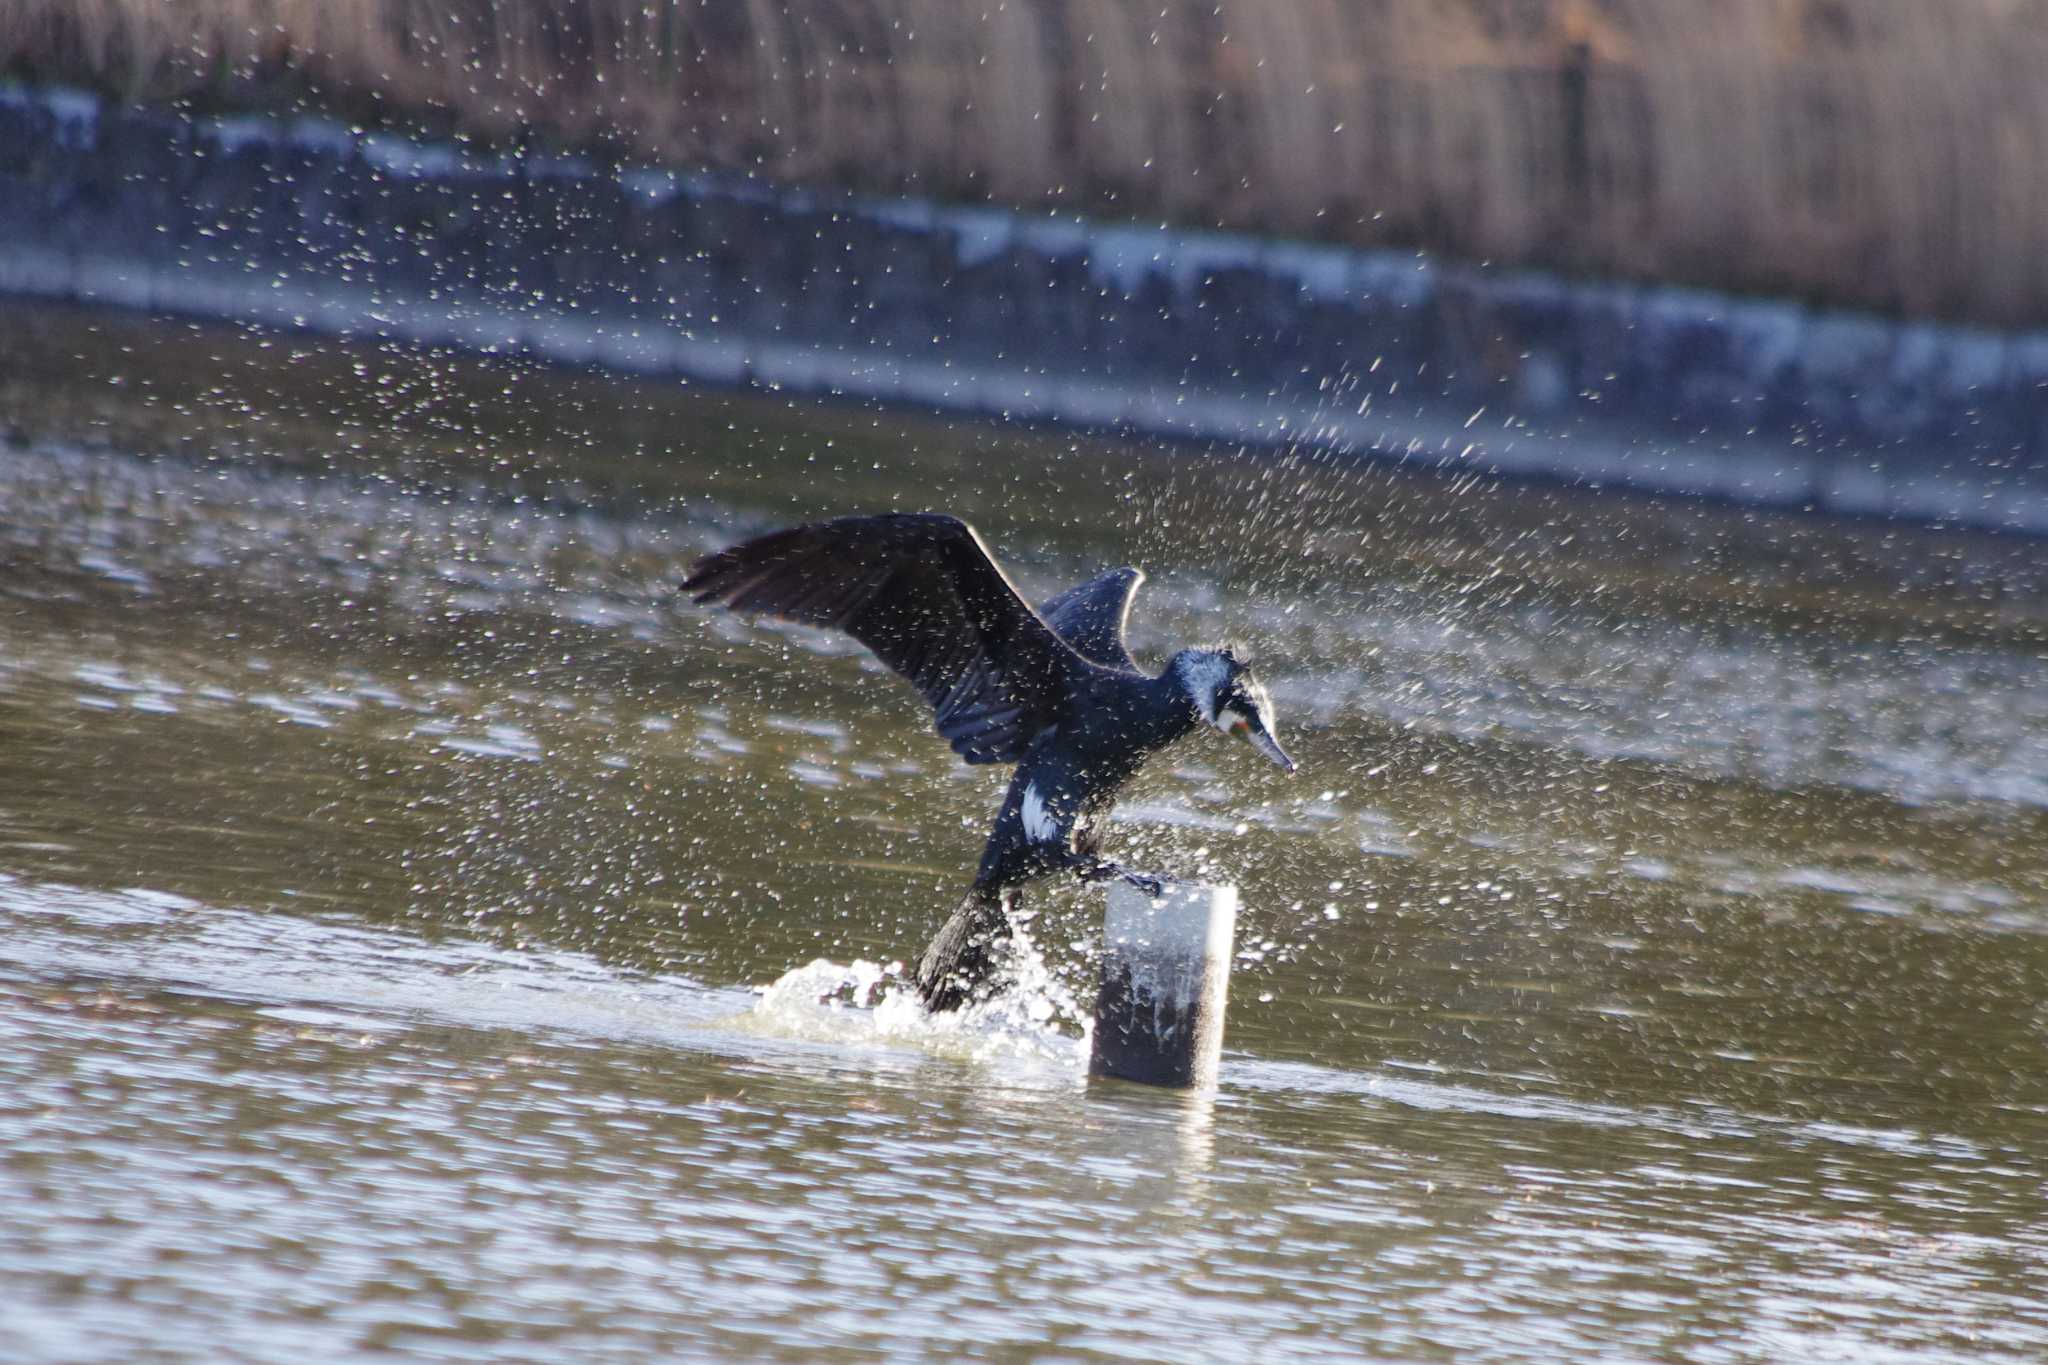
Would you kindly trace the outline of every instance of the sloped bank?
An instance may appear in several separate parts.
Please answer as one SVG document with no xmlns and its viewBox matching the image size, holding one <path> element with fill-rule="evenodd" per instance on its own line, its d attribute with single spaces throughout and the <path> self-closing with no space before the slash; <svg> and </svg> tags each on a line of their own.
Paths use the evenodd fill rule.
<svg viewBox="0 0 2048 1365">
<path fill-rule="evenodd" d="M 752 182 L 641 169 L 612 170 L 570 156 L 481 156 L 307 119 L 195 119 L 157 108 L 106 106 L 78 93 L 0 86 L 0 290 L 727 383 L 750 383 L 1233 443 L 1317 442 L 1373 456 L 1774 505 L 2048 532 L 2048 336 L 1916 324 L 1687 291 L 1571 282 L 1375 252 L 904 201 L 830 197 Z"/>
</svg>

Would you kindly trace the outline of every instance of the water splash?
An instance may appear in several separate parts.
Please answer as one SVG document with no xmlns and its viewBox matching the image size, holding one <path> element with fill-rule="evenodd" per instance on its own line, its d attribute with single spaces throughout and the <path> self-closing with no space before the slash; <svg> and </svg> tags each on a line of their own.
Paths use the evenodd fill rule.
<svg viewBox="0 0 2048 1365">
<path fill-rule="evenodd" d="M 1074 994 L 1059 980 L 1028 933 L 1020 927 L 1013 942 L 1009 976 L 995 995 L 950 1013 L 929 1014 L 899 962 L 883 965 L 859 959 L 844 964 L 821 958 L 792 969 L 764 988 L 752 1009 L 730 1022 L 737 1030 L 754 1035 L 859 1048 L 876 1047 L 919 1051 L 939 1058 L 1002 1066 L 1006 1073 L 1022 1072 L 1025 1080 L 1081 1081 L 1086 1071 L 1092 1023 Z"/>
</svg>

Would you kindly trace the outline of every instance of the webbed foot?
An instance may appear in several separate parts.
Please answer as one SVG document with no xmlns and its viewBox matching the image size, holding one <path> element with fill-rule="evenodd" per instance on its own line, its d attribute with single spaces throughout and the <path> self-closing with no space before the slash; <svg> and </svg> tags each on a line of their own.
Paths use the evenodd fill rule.
<svg viewBox="0 0 2048 1365">
<path fill-rule="evenodd" d="M 1154 874 L 1135 873 L 1126 871 L 1119 874 L 1124 881 L 1154 899 L 1158 899 L 1166 895 L 1167 881 L 1164 877 Z"/>
<path fill-rule="evenodd" d="M 1124 881 L 1155 899 L 1165 895 L 1168 880 L 1160 875 L 1135 872 L 1107 860 L 1094 859 L 1074 863 L 1073 869 L 1081 882 L 1092 883 L 1115 879 Z"/>
</svg>

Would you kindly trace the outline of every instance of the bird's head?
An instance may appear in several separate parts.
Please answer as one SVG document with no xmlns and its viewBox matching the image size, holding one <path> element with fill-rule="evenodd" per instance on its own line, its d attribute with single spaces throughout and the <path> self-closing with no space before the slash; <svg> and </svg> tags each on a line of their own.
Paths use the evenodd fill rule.
<svg viewBox="0 0 2048 1365">
<path fill-rule="evenodd" d="M 1271 760 L 1292 774 L 1298 766 L 1277 741 L 1272 703 L 1269 694 L 1234 647 L 1185 649 L 1173 657 L 1169 670 L 1199 715 L 1221 732 L 1241 736 Z"/>
</svg>

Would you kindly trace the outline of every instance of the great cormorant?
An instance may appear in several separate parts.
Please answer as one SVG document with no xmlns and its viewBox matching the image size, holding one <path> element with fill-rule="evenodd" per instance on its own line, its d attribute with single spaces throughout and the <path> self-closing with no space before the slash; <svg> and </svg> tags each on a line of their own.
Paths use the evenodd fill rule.
<svg viewBox="0 0 2048 1365">
<path fill-rule="evenodd" d="M 1090 881 L 1120 878 L 1157 895 L 1164 882 L 1100 857 L 1102 840 L 1117 794 L 1152 754 L 1204 724 L 1243 737 L 1290 773 L 1296 766 L 1277 741 L 1268 692 L 1230 648 L 1182 649 L 1156 678 L 1141 672 L 1125 646 L 1124 625 L 1143 572 L 1131 567 L 1115 569 L 1055 596 L 1034 612 L 970 525 L 950 515 L 894 513 L 841 518 L 770 533 L 699 559 L 682 586 L 696 601 L 847 632 L 915 686 L 934 711 L 937 731 L 970 764 L 1014 763 L 1017 767 L 968 894 L 925 951 L 916 968 L 917 985 L 930 1010 L 956 1009 L 992 976 L 1021 884 L 1064 870 Z"/>
</svg>

